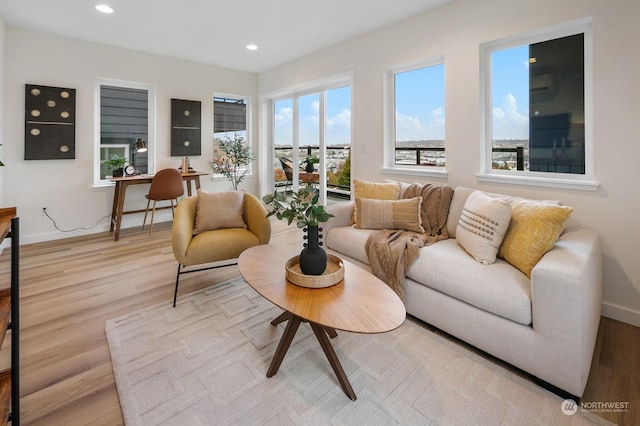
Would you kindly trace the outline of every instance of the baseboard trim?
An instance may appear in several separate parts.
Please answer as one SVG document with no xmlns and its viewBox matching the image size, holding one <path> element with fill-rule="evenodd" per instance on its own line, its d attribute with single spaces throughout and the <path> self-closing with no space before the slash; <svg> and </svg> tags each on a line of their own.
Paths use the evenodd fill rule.
<svg viewBox="0 0 640 426">
<path fill-rule="evenodd" d="M 602 302 L 602 315 L 608 318 L 612 319 L 632 325 L 640 328 L 640 312 L 626 307 L 621 306 L 606 302 Z"/>
</svg>

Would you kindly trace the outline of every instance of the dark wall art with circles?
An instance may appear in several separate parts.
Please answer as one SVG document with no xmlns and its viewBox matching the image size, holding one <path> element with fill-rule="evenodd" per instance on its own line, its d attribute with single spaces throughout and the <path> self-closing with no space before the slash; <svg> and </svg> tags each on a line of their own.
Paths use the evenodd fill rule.
<svg viewBox="0 0 640 426">
<path fill-rule="evenodd" d="M 197 156 L 201 155 L 201 101 L 195 101 L 175 99 L 171 99 L 171 156 Z"/>
<path fill-rule="evenodd" d="M 24 156 L 25 160 L 75 159 L 75 115 L 76 93 L 75 89 L 25 84 L 25 147 Z"/>
</svg>

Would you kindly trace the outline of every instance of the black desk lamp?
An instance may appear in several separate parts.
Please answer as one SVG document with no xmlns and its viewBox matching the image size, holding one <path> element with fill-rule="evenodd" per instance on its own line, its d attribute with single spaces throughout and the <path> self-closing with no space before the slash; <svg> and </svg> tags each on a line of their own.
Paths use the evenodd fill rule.
<svg viewBox="0 0 640 426">
<path fill-rule="evenodd" d="M 135 163 L 136 153 L 147 152 L 147 146 L 144 140 L 138 138 L 134 144 L 133 142 L 132 149 L 132 160 L 131 169 L 127 168 L 126 172 L 129 175 L 135 174 L 139 174 L 135 168 Z"/>
</svg>

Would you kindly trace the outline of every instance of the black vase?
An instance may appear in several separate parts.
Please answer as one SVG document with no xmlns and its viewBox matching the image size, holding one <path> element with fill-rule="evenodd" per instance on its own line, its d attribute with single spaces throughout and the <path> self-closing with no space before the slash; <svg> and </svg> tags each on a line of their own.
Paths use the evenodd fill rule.
<svg viewBox="0 0 640 426">
<path fill-rule="evenodd" d="M 319 233 L 322 229 L 317 226 L 308 226 L 304 229 L 307 233 L 303 238 L 308 241 L 304 244 L 304 248 L 300 254 L 300 268 L 303 274 L 308 275 L 320 275 L 325 271 L 327 264 L 327 256 L 325 250 L 321 247 L 322 243 L 318 240 L 323 237 Z"/>
<path fill-rule="evenodd" d="M 308 161 L 305 167 L 305 171 L 308 173 L 313 173 L 315 169 L 314 164 Z"/>
<path fill-rule="evenodd" d="M 123 177 L 124 175 L 124 169 L 122 168 L 112 169 L 112 176 L 115 177 Z"/>
</svg>

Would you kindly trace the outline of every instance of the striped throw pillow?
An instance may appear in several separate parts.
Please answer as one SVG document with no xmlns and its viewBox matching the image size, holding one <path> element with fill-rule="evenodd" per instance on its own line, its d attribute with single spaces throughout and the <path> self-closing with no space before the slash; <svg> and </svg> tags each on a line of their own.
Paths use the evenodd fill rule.
<svg viewBox="0 0 640 426">
<path fill-rule="evenodd" d="M 363 229 L 399 229 L 422 233 L 426 232 L 422 226 L 421 213 L 422 196 L 409 199 L 393 200 L 380 200 L 364 198 L 356 198 L 356 209 L 355 227 Z"/>
</svg>

